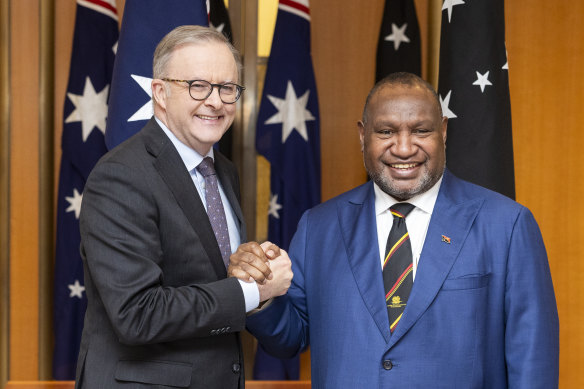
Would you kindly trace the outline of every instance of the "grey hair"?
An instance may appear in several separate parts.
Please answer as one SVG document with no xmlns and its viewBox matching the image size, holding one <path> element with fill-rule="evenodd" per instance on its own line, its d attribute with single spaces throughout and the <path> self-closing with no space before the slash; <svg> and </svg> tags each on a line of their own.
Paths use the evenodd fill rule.
<svg viewBox="0 0 584 389">
<path fill-rule="evenodd" d="M 232 53 L 237 66 L 238 74 L 240 74 L 242 68 L 241 57 L 238 51 L 223 34 L 211 28 L 194 25 L 185 25 L 177 27 L 171 31 L 160 41 L 155 50 L 153 58 L 153 78 L 161 78 L 169 76 L 165 74 L 166 68 L 174 50 L 182 45 L 193 44 L 199 44 L 203 42 L 216 42 L 225 44 Z"/>
</svg>

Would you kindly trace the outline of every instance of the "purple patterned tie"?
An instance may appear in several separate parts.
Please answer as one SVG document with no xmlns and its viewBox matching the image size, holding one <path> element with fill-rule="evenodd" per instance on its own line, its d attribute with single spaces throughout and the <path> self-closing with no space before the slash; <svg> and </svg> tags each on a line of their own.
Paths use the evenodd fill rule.
<svg viewBox="0 0 584 389">
<path fill-rule="evenodd" d="M 220 249 L 221 254 L 226 267 L 228 266 L 231 253 L 231 249 L 227 223 L 226 219 L 225 212 L 219 191 L 217 178 L 212 157 L 205 157 L 201 163 L 197 167 L 198 172 L 202 174 L 205 180 L 205 194 L 208 216 L 218 244 Z"/>
</svg>

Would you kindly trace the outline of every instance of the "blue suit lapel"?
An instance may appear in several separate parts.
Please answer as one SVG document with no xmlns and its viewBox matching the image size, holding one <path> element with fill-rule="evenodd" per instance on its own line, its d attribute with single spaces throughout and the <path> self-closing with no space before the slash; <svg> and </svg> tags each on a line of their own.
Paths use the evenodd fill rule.
<svg viewBox="0 0 584 389">
<path fill-rule="evenodd" d="M 482 205 L 482 199 L 470 199 L 466 197 L 461 189 L 462 182 L 446 170 L 428 229 L 417 270 L 413 288 L 403 315 L 390 340 L 390 347 L 396 343 L 416 322 L 428 308 L 435 298 L 452 267 L 462 247 L 479 210 Z M 450 243 L 443 242 L 442 236 L 450 238 Z"/>
<path fill-rule="evenodd" d="M 390 335 L 387 309 L 383 298 L 384 294 L 375 220 L 375 210 L 373 184 L 369 182 L 353 191 L 353 196 L 346 202 L 339 203 L 338 211 L 341 234 L 347 250 L 348 261 L 361 296 L 368 310 L 385 340 L 389 341 Z"/>
</svg>

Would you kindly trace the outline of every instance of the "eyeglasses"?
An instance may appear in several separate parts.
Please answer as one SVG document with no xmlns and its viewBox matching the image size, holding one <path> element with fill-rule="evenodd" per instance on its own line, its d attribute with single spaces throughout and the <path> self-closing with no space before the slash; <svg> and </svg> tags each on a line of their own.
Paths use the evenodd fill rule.
<svg viewBox="0 0 584 389">
<path fill-rule="evenodd" d="M 218 88 L 219 97 L 224 104 L 233 104 L 240 98 L 241 94 L 245 87 L 234 83 L 216 84 L 209 83 L 208 81 L 202 80 L 182 80 L 178 79 L 162 78 L 163 81 L 174 82 L 183 82 L 188 84 L 190 97 L 195 100 L 200 101 L 207 99 L 211 94 L 214 87 Z"/>
</svg>

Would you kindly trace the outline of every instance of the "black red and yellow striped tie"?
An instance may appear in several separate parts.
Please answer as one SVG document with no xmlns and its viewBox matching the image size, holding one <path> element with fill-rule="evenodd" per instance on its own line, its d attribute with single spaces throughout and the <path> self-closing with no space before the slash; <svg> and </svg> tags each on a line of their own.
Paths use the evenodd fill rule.
<svg viewBox="0 0 584 389">
<path fill-rule="evenodd" d="M 393 332 L 401 318 L 413 285 L 413 269 L 412 250 L 408 232 L 406 227 L 405 218 L 416 206 L 408 203 L 397 203 L 389 209 L 393 217 L 393 223 L 388 237 L 383 265 L 383 278 L 386 295 L 385 297 L 387 306 L 390 326 L 390 331 Z"/>
</svg>

